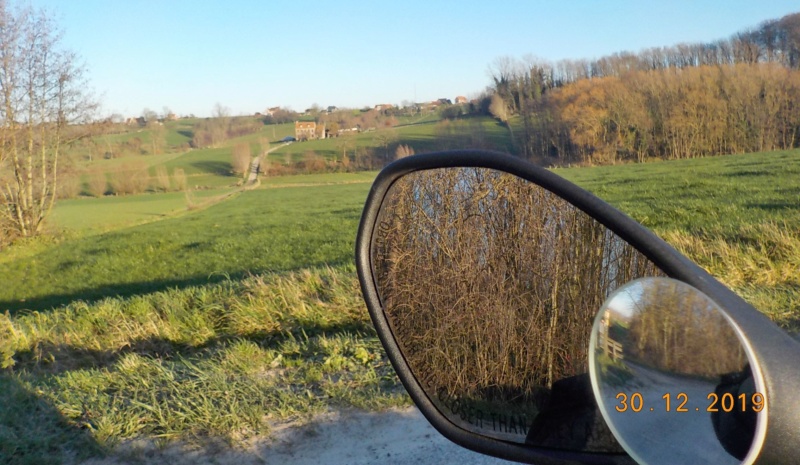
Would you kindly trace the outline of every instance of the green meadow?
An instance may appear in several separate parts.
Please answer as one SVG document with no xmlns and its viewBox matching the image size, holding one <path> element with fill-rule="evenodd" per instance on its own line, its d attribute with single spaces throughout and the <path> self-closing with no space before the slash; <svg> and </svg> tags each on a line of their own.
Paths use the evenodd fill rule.
<svg viewBox="0 0 800 465">
<path fill-rule="evenodd" d="M 321 412 L 343 408 L 381 409 L 410 403 L 388 363 L 362 302 L 353 262 L 355 236 L 361 210 L 375 172 L 331 173 L 264 178 L 256 189 L 242 190 L 222 166 L 230 158 L 224 147 L 159 155 L 159 163 L 216 185 L 207 190 L 63 200 L 57 204 L 48 226 L 53 235 L 17 244 L 0 253 L 0 426 L 0 463 L 64 463 L 78 458 L 114 454 L 115 446 L 135 438 L 202 444 L 212 440 L 235 446 L 253 437 L 267 435 L 279 422 L 304 422 Z M 797 332 L 800 323 L 800 150 L 616 166 L 554 169 L 556 173 L 584 187 L 628 213 L 701 264 L 784 327 Z M 394 129 L 424 149 L 452 148 L 465 141 L 465 126 L 489 144 L 503 144 L 506 129 L 491 121 L 465 119 L 454 130 L 428 121 Z M 336 139 L 287 145 L 270 154 L 278 164 L 287 153 L 298 158 L 308 146 L 322 154 L 340 150 Z M 362 144 L 377 144 L 374 134 L 364 133 Z"/>
</svg>

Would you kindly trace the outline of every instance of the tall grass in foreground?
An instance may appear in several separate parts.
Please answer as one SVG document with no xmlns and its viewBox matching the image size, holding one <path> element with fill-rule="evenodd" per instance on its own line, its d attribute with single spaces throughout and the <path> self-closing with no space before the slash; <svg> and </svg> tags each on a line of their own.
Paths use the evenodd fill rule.
<svg viewBox="0 0 800 465">
<path fill-rule="evenodd" d="M 47 313 L 35 312 L 13 316 L 0 315 L 0 356 L 5 369 L 0 382 L 51 406 L 32 410 L 29 403 L 0 402 L 0 462 L 37 463 L 64 458 L 61 443 L 83 444 L 82 451 L 102 450 L 128 438 L 223 438 L 233 442 L 268 433 L 272 423 L 306 417 L 336 407 L 382 408 L 409 403 L 386 358 L 362 303 L 353 267 L 253 276 L 246 279 L 137 296 L 127 299 L 109 298 L 90 305 L 79 301 Z M 50 425 L 46 433 L 25 430 L 29 424 Z M 53 439 L 43 445 L 42 437 Z"/>
<path fill-rule="evenodd" d="M 739 229 L 737 238 L 715 237 L 708 234 L 691 234 L 680 231 L 670 231 L 663 235 L 666 240 L 734 290 L 746 300 L 783 327 L 794 333 L 800 333 L 800 232 L 789 227 L 785 224 L 764 223 L 757 225 L 746 225 Z"/>
</svg>

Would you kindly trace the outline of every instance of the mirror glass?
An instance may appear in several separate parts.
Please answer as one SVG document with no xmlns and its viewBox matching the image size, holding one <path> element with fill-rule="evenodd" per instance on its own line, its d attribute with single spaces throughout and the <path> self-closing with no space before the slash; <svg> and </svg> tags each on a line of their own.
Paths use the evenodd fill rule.
<svg viewBox="0 0 800 465">
<path fill-rule="evenodd" d="M 640 462 L 651 465 L 683 463 L 739 464 L 746 459 L 755 435 L 759 412 L 765 412 L 766 398 L 756 390 L 747 351 L 724 312 L 703 293 L 682 282 L 666 278 L 644 278 L 625 285 L 609 297 L 598 314 L 592 332 L 590 362 L 592 381 L 603 416 L 629 454 Z"/>
<path fill-rule="evenodd" d="M 413 172 L 396 180 L 386 195 L 372 236 L 371 251 L 372 270 L 385 315 L 414 377 L 440 412 L 461 428 L 493 438 L 551 448 L 614 453 L 624 452 L 605 424 L 595 402 L 588 373 L 589 338 L 597 309 L 613 290 L 636 277 L 663 275 L 648 259 L 601 224 L 556 195 L 532 183 L 503 172 L 481 168 L 448 168 Z"/>
</svg>

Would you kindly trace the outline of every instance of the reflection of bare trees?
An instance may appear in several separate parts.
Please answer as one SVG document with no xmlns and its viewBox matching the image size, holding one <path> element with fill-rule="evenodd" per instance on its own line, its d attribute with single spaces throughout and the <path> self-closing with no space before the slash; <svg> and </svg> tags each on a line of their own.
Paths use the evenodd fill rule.
<svg viewBox="0 0 800 465">
<path fill-rule="evenodd" d="M 643 287 L 641 296 L 636 299 L 635 311 L 630 323 L 625 350 L 638 360 L 663 370 L 681 374 L 702 376 L 716 378 L 721 374 L 741 371 L 747 362 L 747 356 L 732 327 L 706 296 L 683 284 L 675 281 L 659 281 Z"/>
<path fill-rule="evenodd" d="M 539 405 L 555 380 L 586 372 L 588 340 L 595 315 L 610 292 L 634 278 L 661 274 L 652 263 L 602 225 L 552 193 L 512 175 L 481 168 L 448 168 L 412 173 L 398 180 L 388 192 L 373 238 L 372 251 L 375 275 L 385 312 L 412 371 L 428 392 L 495 401 L 514 401 L 522 398 Z"/>
</svg>

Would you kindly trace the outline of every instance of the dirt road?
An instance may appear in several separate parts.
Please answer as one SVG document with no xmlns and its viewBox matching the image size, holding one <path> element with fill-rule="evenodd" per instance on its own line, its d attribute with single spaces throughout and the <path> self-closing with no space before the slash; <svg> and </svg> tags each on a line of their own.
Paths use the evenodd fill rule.
<svg viewBox="0 0 800 465">
<path fill-rule="evenodd" d="M 235 465 L 276 464 L 314 465 L 323 463 L 327 465 L 408 464 L 496 465 L 513 463 L 481 455 L 462 448 L 445 439 L 429 425 L 416 408 L 379 413 L 347 412 L 328 415 L 303 428 L 287 428 L 276 431 L 271 440 L 255 441 L 244 450 L 229 450 L 219 446 L 209 445 L 203 448 L 188 448 L 184 446 L 171 446 L 161 450 L 150 444 L 129 444 L 112 458 L 84 462 L 90 465 L 106 465 L 131 463 L 144 464 L 168 463 L 177 465 L 200 464 Z"/>
</svg>

